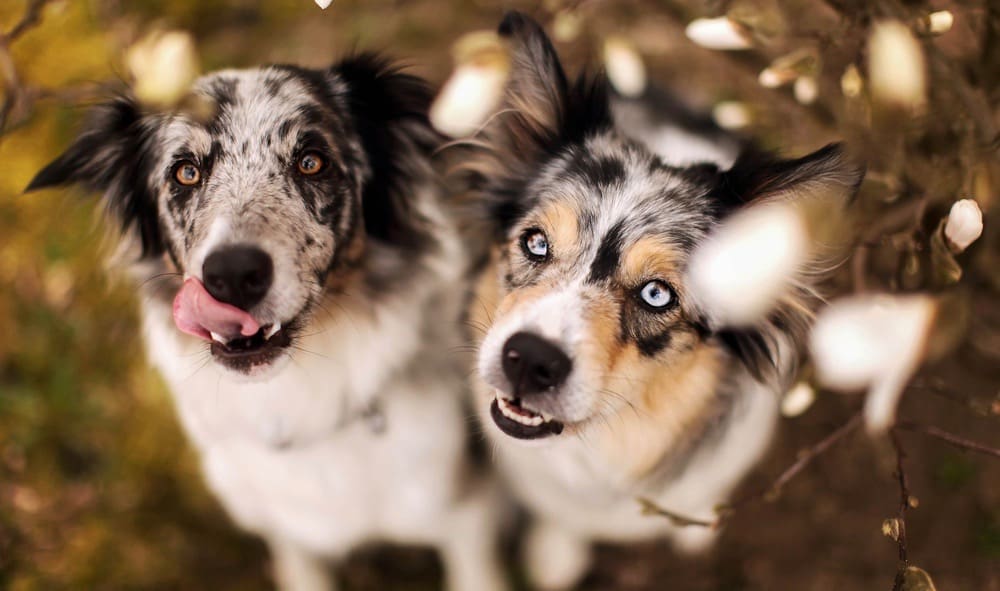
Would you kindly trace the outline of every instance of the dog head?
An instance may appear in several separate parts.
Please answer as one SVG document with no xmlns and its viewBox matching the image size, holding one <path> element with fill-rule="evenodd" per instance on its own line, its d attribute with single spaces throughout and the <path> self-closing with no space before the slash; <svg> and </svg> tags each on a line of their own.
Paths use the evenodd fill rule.
<svg viewBox="0 0 1000 591">
<path fill-rule="evenodd" d="M 730 212 L 764 201 L 799 199 L 822 193 L 846 198 L 854 193 L 863 172 L 845 160 L 838 146 L 829 146 L 798 160 L 782 160 L 748 150 L 726 171 L 712 164 L 670 166 L 645 146 L 623 136 L 615 128 L 603 79 L 582 77 L 571 86 L 548 39 L 537 23 L 513 13 L 499 26 L 512 51 L 511 77 L 500 113 L 484 130 L 488 150 L 480 151 L 467 167 L 480 200 L 496 230 L 492 262 L 496 271 L 483 279 L 473 311 L 482 304 L 487 310 L 478 317 L 488 328 L 479 349 L 478 373 L 493 392 L 490 415 L 502 433 L 518 439 L 547 439 L 611 421 L 620 412 L 660 417 L 667 430 L 685 429 L 705 416 L 731 361 L 740 361 L 758 376 L 774 359 L 760 331 L 730 331 L 711 326 L 686 285 L 688 256 Z"/>
<path fill-rule="evenodd" d="M 210 115 L 147 112 L 127 95 L 96 108 L 83 132 L 62 155 L 36 175 L 27 190 L 76 183 L 103 193 L 108 211 L 139 249 L 152 275 L 172 271 L 173 314 L 178 329 L 209 342 L 214 360 L 224 367 L 243 374 L 259 374 L 281 359 L 305 326 L 315 305 L 364 273 L 364 260 L 371 248 L 414 254 L 428 247 L 429 233 L 410 196 L 429 175 L 427 157 L 436 140 L 425 119 L 430 96 L 420 80 L 400 73 L 379 57 L 363 54 L 321 71 L 282 66 L 210 74 L 198 81 L 191 92 L 196 103 L 209 106 Z"/>
</svg>

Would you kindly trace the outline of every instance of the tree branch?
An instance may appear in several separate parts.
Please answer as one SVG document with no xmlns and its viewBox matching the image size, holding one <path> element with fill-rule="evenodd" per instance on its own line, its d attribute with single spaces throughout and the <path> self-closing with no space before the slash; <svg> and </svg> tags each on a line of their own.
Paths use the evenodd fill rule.
<svg viewBox="0 0 1000 591">
<path fill-rule="evenodd" d="M 963 438 L 943 430 L 931 425 L 926 425 L 907 420 L 901 420 L 896 423 L 896 428 L 914 432 L 922 433 L 929 436 L 943 441 L 957 448 L 976 452 L 992 456 L 996 458 L 1000 458 L 1000 449 L 981 443 Z"/>
</svg>

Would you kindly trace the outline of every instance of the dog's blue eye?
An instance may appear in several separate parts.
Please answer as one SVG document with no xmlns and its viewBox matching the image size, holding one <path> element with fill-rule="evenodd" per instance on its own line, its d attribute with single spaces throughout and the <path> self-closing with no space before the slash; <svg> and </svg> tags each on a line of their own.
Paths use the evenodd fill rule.
<svg viewBox="0 0 1000 591">
<path fill-rule="evenodd" d="M 521 246 L 526 256 L 533 260 L 539 261 L 547 258 L 549 254 L 549 244 L 545 233 L 537 229 L 530 229 L 523 234 L 521 240 Z"/>
<path fill-rule="evenodd" d="M 643 302 L 652 308 L 659 309 L 665 308 L 673 302 L 674 298 L 671 288 L 663 282 L 658 280 L 654 280 L 646 283 L 640 290 L 640 296 Z"/>
</svg>

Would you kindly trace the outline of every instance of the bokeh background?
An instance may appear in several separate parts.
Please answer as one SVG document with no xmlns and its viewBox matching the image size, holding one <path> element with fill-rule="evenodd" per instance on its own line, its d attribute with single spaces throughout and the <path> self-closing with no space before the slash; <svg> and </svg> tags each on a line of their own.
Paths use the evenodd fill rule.
<svg viewBox="0 0 1000 591">
<path fill-rule="evenodd" d="M 135 310 L 135 290 L 126 279 L 105 270 L 97 199 L 71 190 L 22 195 L 29 178 L 68 143 L 85 110 L 106 84 L 123 78 L 123 48 L 155 26 L 189 30 L 197 40 L 203 70 L 283 61 L 319 67 L 354 49 L 380 49 L 405 59 L 412 71 L 440 84 L 452 68 L 450 48 L 459 35 L 494 27 L 507 7 L 523 9 L 561 32 L 557 47 L 574 67 L 599 64 L 602 38 L 622 34 L 636 46 L 653 79 L 706 110 L 721 101 L 739 100 L 753 116 L 745 133 L 794 155 L 842 137 L 873 165 L 859 205 L 863 251 L 829 287 L 835 292 L 865 287 L 898 290 L 931 289 L 959 300 L 968 323 L 955 319 L 957 336 L 908 390 L 900 414 L 997 447 L 1000 442 L 1000 258 L 989 212 L 998 187 L 997 148 L 1000 10 L 992 0 L 947 2 L 818 0 L 744 2 L 639 0 L 508 2 L 457 0 L 337 0 L 323 12 L 310 0 L 57 0 L 46 3 L 38 23 L 1 48 L 29 92 L 13 105 L 0 144 L 0 589 L 264 589 L 270 586 L 264 545 L 236 530 L 205 490 L 162 383 L 145 364 Z M 846 437 L 785 486 L 781 496 L 745 506 L 729 521 L 720 545 L 705 557 L 679 557 L 663 545 L 602 549 L 586 589 L 769 590 L 890 589 L 896 569 L 896 543 L 881 533 L 882 520 L 896 514 L 899 499 L 892 446 L 859 433 Z M 902 433 L 911 492 L 920 500 L 907 517 L 909 559 L 931 573 L 941 591 L 1000 591 L 1000 460 L 958 449 L 917 433 Z M 843 97 L 840 75 L 851 62 L 863 67 L 865 34 L 875 16 L 896 15 L 910 23 L 932 9 L 950 9 L 956 18 L 951 32 L 921 39 L 931 58 L 930 107 L 922 117 L 880 121 L 866 105 Z M 358 552 L 343 571 L 347 589 L 434 589 L 439 585 L 440 568 L 429 551 L 399 549 Z M 855 410 L 859 398 L 825 393 L 803 416 L 784 421 L 773 452 L 748 480 L 747 491 L 765 485 L 795 460 L 798 450 L 821 439 Z M 928 258 L 928 235 L 952 200 L 973 196 L 986 212 L 986 235 L 959 259 L 963 279 L 940 283 Z M 728 11 L 760 15 L 758 48 L 745 52 L 717 52 L 700 47 L 683 36 L 687 21 Z M 818 100 L 803 106 L 788 89 L 764 89 L 756 76 L 772 59 L 802 46 L 814 47 L 821 57 Z M 0 31 L 10 31 L 29 4 L 22 0 L 0 2 Z M 512 553 L 512 577 L 520 579 Z"/>
</svg>

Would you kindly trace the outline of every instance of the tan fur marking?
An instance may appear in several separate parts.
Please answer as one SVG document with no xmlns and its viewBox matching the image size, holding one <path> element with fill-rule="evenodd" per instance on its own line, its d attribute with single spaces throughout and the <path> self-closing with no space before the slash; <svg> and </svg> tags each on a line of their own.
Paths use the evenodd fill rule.
<svg viewBox="0 0 1000 591">
<path fill-rule="evenodd" d="M 676 247 L 672 245 L 654 237 L 643 237 L 628 249 L 623 259 L 622 272 L 622 280 L 627 284 L 636 283 L 648 278 L 660 277 L 669 280 L 675 278 L 679 271 L 681 257 Z"/>
<path fill-rule="evenodd" d="M 562 202 L 555 202 L 540 211 L 537 217 L 548 237 L 549 241 L 556 253 L 563 252 L 569 252 L 576 249 L 578 238 L 578 214 L 574 208 Z"/>
<path fill-rule="evenodd" d="M 609 465 L 622 467 L 622 477 L 626 480 L 640 479 L 659 466 L 665 455 L 672 451 L 684 449 L 692 437 L 698 436 L 713 415 L 712 408 L 723 360 L 719 352 L 710 346 L 701 346 L 676 363 L 658 365 L 643 359 L 632 346 L 621 359 L 613 375 L 622 377 L 609 387 L 631 403 L 606 421 L 595 422 L 595 448 L 601 451 Z"/>
</svg>

